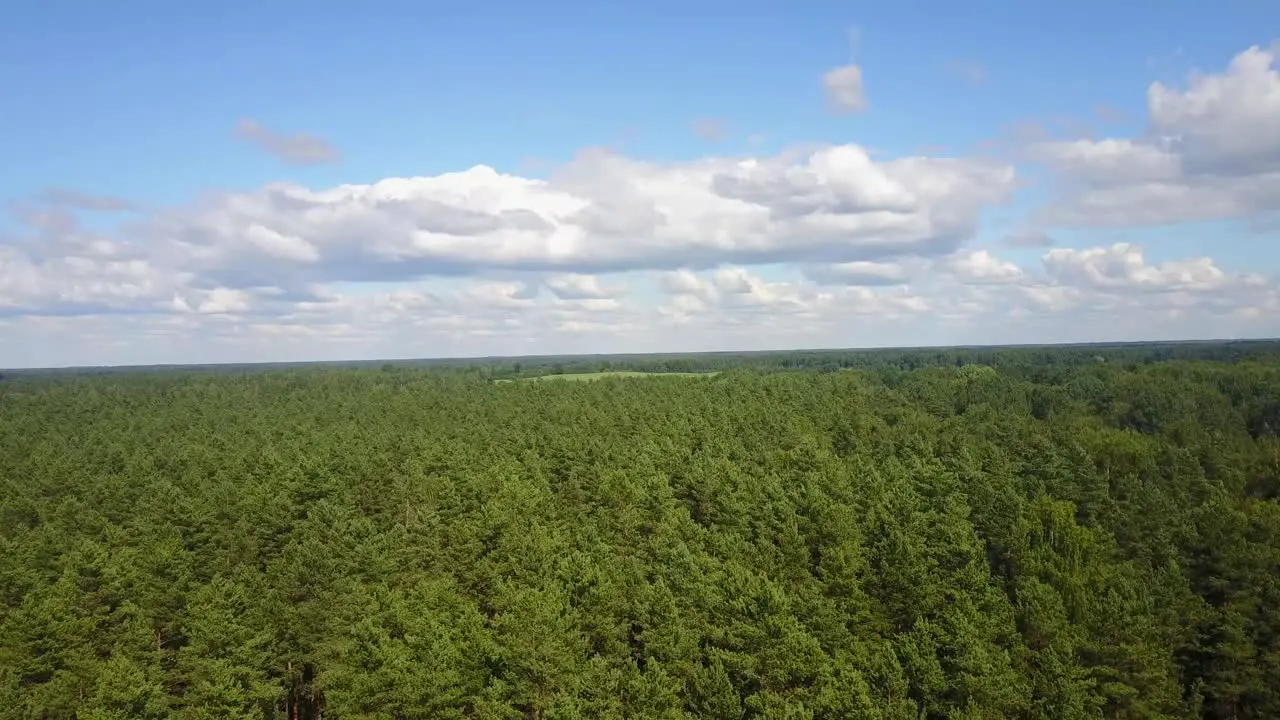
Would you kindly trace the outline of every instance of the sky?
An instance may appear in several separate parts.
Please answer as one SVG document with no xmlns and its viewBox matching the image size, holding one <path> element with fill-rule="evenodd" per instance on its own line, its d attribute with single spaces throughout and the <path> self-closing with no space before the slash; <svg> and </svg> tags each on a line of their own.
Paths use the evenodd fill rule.
<svg viewBox="0 0 1280 720">
<path fill-rule="evenodd" d="M 0 367 L 19 367 L 1274 337 L 1280 334 L 1280 4 L 1268 1 L 1023 3 L 1003 1 L 868 3 L 656 0 L 647 3 L 386 1 L 367 8 L 333 2 L 17 0 L 0 23 Z"/>
</svg>

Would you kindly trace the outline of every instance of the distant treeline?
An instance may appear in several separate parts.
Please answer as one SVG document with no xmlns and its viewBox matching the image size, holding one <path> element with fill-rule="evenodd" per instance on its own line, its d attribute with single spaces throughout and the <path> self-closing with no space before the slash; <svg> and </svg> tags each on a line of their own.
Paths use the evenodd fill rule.
<svg viewBox="0 0 1280 720">
<path fill-rule="evenodd" d="M 1063 369 L 1101 362 L 1117 363 L 1131 368 L 1136 365 L 1171 360 L 1205 360 L 1233 362 L 1249 359 L 1280 359 L 1280 340 L 1167 343 L 1123 343 L 1049 346 L 960 347 L 948 348 L 782 351 L 600 356 L 532 357 L 473 362 L 472 368 L 493 377 L 526 377 L 543 375 L 628 370 L 648 372 L 708 372 L 732 369 L 833 371 L 845 369 L 888 369 L 908 371 L 929 367 L 959 367 L 971 364 L 981 364 L 1033 377 L 1045 377 Z"/>
<path fill-rule="evenodd" d="M 1249 359 L 1280 359 L 1280 340 L 1222 340 L 1173 342 L 862 349 L 831 349 L 768 351 L 490 357 L 193 365 L 117 366 L 5 370 L 0 378 L 63 375 L 137 374 L 212 372 L 234 373 L 272 371 L 370 369 L 389 370 L 411 368 L 450 369 L 495 379 L 615 371 L 664 372 L 711 372 L 732 369 L 833 371 L 843 369 L 894 369 L 906 371 L 924 368 L 980 364 L 1035 375 L 1097 362 L 1121 363 L 1132 369 L 1133 365 L 1172 360 L 1206 360 L 1231 363 Z"/>
</svg>

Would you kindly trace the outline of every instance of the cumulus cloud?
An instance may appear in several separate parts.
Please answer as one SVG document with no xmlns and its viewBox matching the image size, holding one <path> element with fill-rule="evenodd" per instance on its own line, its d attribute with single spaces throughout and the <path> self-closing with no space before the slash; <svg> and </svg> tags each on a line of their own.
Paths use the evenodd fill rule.
<svg viewBox="0 0 1280 720">
<path fill-rule="evenodd" d="M 1090 248 L 1082 250 L 1063 248 L 1050 250 L 1044 257 L 1045 269 L 1050 277 L 1066 284 L 1092 288 L 1203 292 L 1217 290 L 1230 286 L 1239 288 L 1263 286 L 1265 282 L 1263 277 L 1251 274 L 1230 276 L 1218 267 L 1210 257 L 1202 257 L 1167 262 L 1157 265 L 1148 264 L 1141 247 L 1119 242 L 1109 247 Z"/>
<path fill-rule="evenodd" d="M 930 308 L 926 300 L 902 289 L 879 292 L 866 287 L 849 285 L 835 289 L 826 289 L 813 284 L 785 281 L 767 281 L 743 267 L 727 267 L 699 274 L 686 269 L 669 272 L 662 278 L 661 287 L 674 298 L 659 309 L 668 316 L 684 322 L 695 316 L 714 317 L 718 320 L 741 321 L 745 317 L 797 323 L 815 330 L 838 322 L 841 317 L 875 315 L 883 319 L 926 312 Z"/>
<path fill-rule="evenodd" d="M 1042 214 L 1047 223 L 1072 227 L 1146 225 L 1245 217 L 1270 210 L 1280 203 L 1280 74 L 1275 67 L 1277 51 L 1254 46 L 1238 54 L 1221 73 L 1191 75 L 1183 89 L 1155 82 L 1147 90 L 1148 125 L 1141 137 L 1094 140 L 1044 140 L 1028 143 L 1027 155 L 1055 170 L 1061 197 Z"/>
<path fill-rule="evenodd" d="M 903 262 L 906 282 L 887 284 L 826 283 L 816 279 L 772 279 L 746 266 L 626 274 L 604 287 L 628 284 L 633 292 L 604 298 L 595 279 L 551 274 L 536 281 L 478 279 L 442 285 L 433 279 L 398 284 L 371 293 L 366 285 L 344 283 L 315 286 L 309 294 L 291 294 L 279 287 L 197 287 L 179 277 L 169 285 L 146 286 L 147 269 L 137 265 L 63 268 L 63 277 L 81 281 L 24 288 L 26 311 L 11 304 L 12 277 L 30 277 L 29 268 L 0 278 L 1 365 L 276 360 L 680 350 L 1141 339 L 1274 334 L 1280 327 L 1280 295 L 1274 281 L 1228 273 L 1212 262 L 1192 257 L 1152 264 L 1133 246 L 1049 250 L 1039 265 L 1010 270 L 1009 261 L 982 250 Z M 865 273 L 894 274 L 880 262 L 877 267 L 851 266 Z"/>
<path fill-rule="evenodd" d="M 315 282 L 401 280 L 430 275 L 468 275 L 493 271 L 598 272 L 776 262 L 869 260 L 903 254 L 938 254 L 956 249 L 975 232 L 982 208 L 1004 201 L 1015 184 L 1011 166 L 978 159 L 911 157 L 876 162 L 860 146 L 843 145 L 763 157 L 711 157 L 683 163 L 648 163 L 601 150 L 585 153 L 545 181 L 501 173 L 487 166 L 431 177 L 391 178 L 369 185 L 346 185 L 319 191 L 280 183 L 254 192 L 226 194 L 200 205 L 161 212 L 130 231 L 133 242 L 170 265 L 230 287 L 278 284 L 299 288 Z"/>
<path fill-rule="evenodd" d="M 191 276 L 172 270 L 157 267 L 145 260 L 126 260 L 73 256 L 37 259 L 15 247 L 0 246 L 0 312 L 40 314 L 90 313 L 109 311 L 161 311 L 174 292 L 188 283 Z"/>
<path fill-rule="evenodd" d="M 301 166 L 326 164 L 335 162 L 341 157 L 337 149 L 323 139 L 308 133 L 287 134 L 274 131 L 251 119 L 241 119 L 236 128 L 236 136 L 251 143 L 288 164 Z"/>
<path fill-rule="evenodd" d="M 1017 265 L 1011 262 L 999 259 L 987 250 L 957 252 L 945 260 L 946 269 L 963 281 L 976 284 L 998 284 L 1016 282 L 1023 277 L 1023 270 Z"/>
<path fill-rule="evenodd" d="M 1275 68 L 1277 48 L 1266 50 L 1255 46 L 1237 55 L 1224 72 L 1216 75 L 1192 75 L 1185 90 L 1167 87 L 1156 81 L 1147 92 L 1152 135 L 1174 138 L 1174 147 L 1189 173 L 1252 174 L 1280 170 L 1280 82 L 1280 72 Z"/>
</svg>

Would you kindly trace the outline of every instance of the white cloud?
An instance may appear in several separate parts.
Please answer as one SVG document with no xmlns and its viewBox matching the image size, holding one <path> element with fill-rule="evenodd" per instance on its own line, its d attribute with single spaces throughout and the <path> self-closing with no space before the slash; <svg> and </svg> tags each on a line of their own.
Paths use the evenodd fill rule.
<svg viewBox="0 0 1280 720">
<path fill-rule="evenodd" d="M 860 261 L 806 267 L 805 272 L 806 276 L 820 284 L 869 286 L 902 284 L 908 280 L 908 273 L 903 263 L 895 263 Z"/>
<path fill-rule="evenodd" d="M 208 314 L 221 314 L 245 312 L 250 308 L 250 295 L 246 290 L 223 288 L 216 288 L 206 293 L 206 294 L 196 307 L 197 312 Z M 183 306 L 190 307 L 190 305 L 183 300 Z"/>
<path fill-rule="evenodd" d="M 503 282 L 480 282 L 471 287 L 462 295 L 467 307 L 505 308 L 509 309 L 530 307 L 534 304 L 535 299 L 525 286 L 519 283 Z"/>
<path fill-rule="evenodd" d="M 1024 274 L 1022 269 L 1012 262 L 1001 260 L 986 250 L 959 252 L 947 258 L 944 262 L 946 268 L 955 276 L 965 282 L 976 284 L 994 284 L 1014 282 L 1022 279 Z"/>
<path fill-rule="evenodd" d="M 59 315 L 20 313 L 0 305 L 0 366 L 118 363 L 320 359 L 598 352 L 1105 340 L 1277 334 L 1280 330 L 1280 295 L 1274 282 L 1227 273 L 1214 263 L 1192 258 L 1150 264 L 1131 246 L 1050 250 L 1040 265 L 1010 272 L 1007 260 L 979 251 L 914 262 L 902 284 L 863 286 L 768 278 L 744 267 L 629 274 L 615 282 L 632 288 L 625 296 L 565 299 L 552 292 L 530 293 L 531 281 L 419 281 L 372 293 L 360 283 L 322 286 L 303 299 L 276 289 L 184 288 L 164 297 L 159 291 L 143 293 L 165 307 L 143 313 L 77 310 Z"/>
<path fill-rule="evenodd" d="M 872 262 L 851 262 L 807 267 L 804 272 L 807 277 L 821 284 L 862 286 L 917 285 L 944 280 L 949 280 L 972 285 L 986 285 L 1012 283 L 1024 279 L 1025 273 L 1017 264 L 998 258 L 989 251 L 985 250 L 962 250 L 937 258 L 904 258 L 894 263 Z"/>
<path fill-rule="evenodd" d="M 662 314 L 684 325 L 692 323 L 710 328 L 747 327 L 756 322 L 760 330 L 779 331 L 792 336 L 810 334 L 809 344 L 820 340 L 822 332 L 829 332 L 854 318 L 872 318 L 871 323 L 881 323 L 896 318 L 921 314 L 929 310 L 929 304 L 924 298 L 900 288 L 886 291 L 877 291 L 861 286 L 847 286 L 831 289 L 800 282 L 768 281 L 741 267 L 728 267 L 701 274 L 683 270 L 664 274 L 660 286 L 674 298 L 658 308 Z"/>
<path fill-rule="evenodd" d="M 248 227 L 244 232 L 245 240 L 271 257 L 303 263 L 314 263 L 319 261 L 321 257 L 318 248 L 310 242 L 300 237 L 282 234 L 264 226 L 255 224 Z"/>
<path fill-rule="evenodd" d="M 586 152 L 547 181 L 503 174 L 484 166 L 432 177 L 389 178 L 370 185 L 345 185 L 321 191 L 279 183 L 255 192 L 226 194 L 192 207 L 168 209 L 131 228 L 129 247 L 157 262 L 233 288 L 277 283 L 297 289 L 316 282 L 382 280 L 501 271 L 581 272 L 797 261 L 854 261 L 911 253 L 935 254 L 956 249 L 975 231 L 982 208 L 1006 200 L 1016 177 L 1011 167 L 979 159 L 912 157 L 876 162 L 859 146 L 846 145 L 754 158 L 712 157 L 685 163 L 647 163 L 603 151 Z"/>
<path fill-rule="evenodd" d="M 1252 47 L 1237 55 L 1221 74 L 1192 74 L 1183 90 L 1155 81 L 1147 91 L 1148 127 L 1141 137 L 1064 141 L 1030 141 L 1027 157 L 1047 164 L 1056 171 L 1062 196 L 1042 213 L 1044 222 L 1061 226 L 1157 225 L 1191 221 L 1239 218 L 1269 211 L 1280 202 L 1280 74 L 1275 67 L 1277 50 Z"/>
<path fill-rule="evenodd" d="M 158 268 L 142 259 L 116 260 L 72 255 L 41 260 L 32 258 L 19 248 L 0 246 L 0 310 L 38 314 L 84 312 L 156 310 L 163 306 L 164 300 L 190 281 L 190 276 L 184 273 Z"/>
<path fill-rule="evenodd" d="M 622 294 L 626 289 L 619 286 L 607 286 L 601 283 L 600 279 L 592 275 L 574 274 L 562 274 L 549 277 L 545 282 L 548 288 L 558 297 L 565 300 L 610 299 Z"/>
<path fill-rule="evenodd" d="M 1189 173 L 1218 172 L 1234 174 L 1248 174 L 1280 171 L 1280 73 L 1274 66 L 1277 59 L 1276 49 L 1266 50 L 1255 46 L 1237 55 L 1224 73 L 1213 75 L 1192 74 L 1186 90 L 1181 91 L 1156 82 L 1148 89 L 1148 106 L 1151 118 L 1151 135 L 1172 138 Z"/>
<path fill-rule="evenodd" d="M 1044 266 L 1050 277 L 1066 284 L 1091 288 L 1202 292 L 1222 289 L 1229 286 L 1242 288 L 1263 286 L 1266 282 L 1261 276 L 1251 275 L 1230 276 L 1218 267 L 1211 258 L 1203 257 L 1167 262 L 1157 265 L 1147 264 L 1142 248 L 1129 244 L 1119 243 L 1105 248 L 1100 247 L 1081 250 L 1063 248 L 1050 250 L 1044 257 Z"/>
<path fill-rule="evenodd" d="M 1047 141 L 1033 144 L 1030 149 L 1032 158 L 1052 165 L 1069 179 L 1087 186 L 1111 187 L 1116 185 L 1146 183 L 1165 183 L 1177 180 L 1182 174 L 1181 158 L 1169 149 L 1162 148 L 1148 142 L 1125 139 L 1113 139 L 1095 140 L 1079 139 L 1068 141 Z"/>
</svg>

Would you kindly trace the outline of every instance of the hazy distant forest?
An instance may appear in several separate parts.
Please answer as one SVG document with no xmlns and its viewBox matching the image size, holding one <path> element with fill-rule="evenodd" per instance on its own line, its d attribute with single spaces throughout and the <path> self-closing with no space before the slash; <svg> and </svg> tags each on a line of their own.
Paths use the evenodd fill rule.
<svg viewBox="0 0 1280 720">
<path fill-rule="evenodd" d="M 5 374 L 0 383 L 0 718 L 330 718 L 1280 718 L 1280 342 L 502 360 L 446 363 Z M 618 371 L 656 373 L 570 382 L 536 376 Z"/>
</svg>

